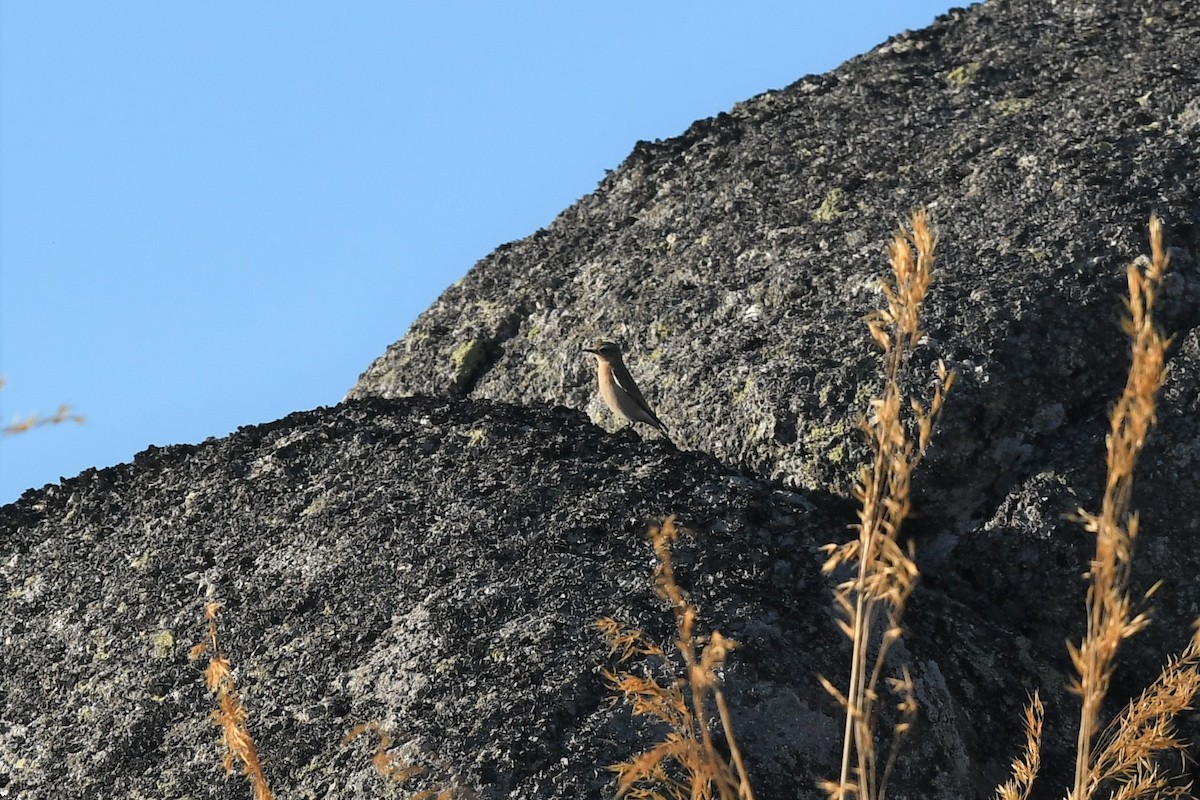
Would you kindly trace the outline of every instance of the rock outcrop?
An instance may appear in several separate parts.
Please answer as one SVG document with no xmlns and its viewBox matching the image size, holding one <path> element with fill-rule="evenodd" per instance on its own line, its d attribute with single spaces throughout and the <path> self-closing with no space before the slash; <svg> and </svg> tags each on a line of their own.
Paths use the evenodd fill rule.
<svg viewBox="0 0 1200 800">
<path fill-rule="evenodd" d="M 187 652 L 202 636 L 205 603 L 225 603 L 220 631 L 277 797 L 406 797 L 422 785 L 454 786 L 483 798 L 606 798 L 614 792 L 607 766 L 648 747 L 657 731 L 608 701 L 601 670 L 612 663 L 594 621 L 612 615 L 670 646 L 670 613 L 652 591 L 647 526 L 673 513 L 693 532 L 677 548 L 678 573 L 702 612 L 701 625 L 740 640 L 723 676 L 759 800 L 822 797 L 815 784 L 837 769 L 839 714 L 814 677 L 844 675 L 848 653 L 835 622 L 819 546 L 845 536 L 855 511 L 845 496 L 864 451 L 857 423 L 879 382 L 880 360 L 860 320 L 879 303 L 885 243 L 911 207 L 928 206 L 942 237 L 923 341 L 906 378 L 918 393 L 941 358 L 959 374 L 917 485 L 919 511 L 910 524 L 922 570 L 902 646 L 924 709 L 892 782 L 891 797 L 954 800 L 990 797 L 1020 745 L 1024 692 L 1039 689 L 1048 704 L 1044 773 L 1035 797 L 1061 797 L 1073 756 L 1067 639 L 1080 637 L 1089 542 L 1069 515 L 1095 506 L 1102 484 L 1106 412 L 1123 383 L 1128 350 L 1119 325 L 1125 265 L 1146 251 L 1146 218 L 1160 214 L 1173 260 L 1160 319 L 1175 337 L 1156 430 L 1140 465 L 1135 503 L 1142 515 L 1133 590 L 1162 579 L 1153 626 L 1125 648 L 1111 698 L 1114 709 L 1153 678 L 1200 610 L 1200 146 L 1200 5 L 1176 0 L 991 0 L 895 38 L 836 70 L 756 97 L 665 142 L 640 143 L 625 163 L 545 230 L 495 251 L 448 291 L 360 379 L 343 405 L 300 413 L 199 445 L 147 450 L 131 464 L 87 473 L 0 508 L 0 798 L 249 797 L 243 781 L 223 778 L 209 697 Z M 606 422 L 581 348 L 599 337 L 616 339 L 675 442 L 601 431 L 582 412 Z M 374 771 L 368 738 L 341 743 L 348 730 L 371 721 L 390 734 L 395 755 L 430 772 L 403 786 Z"/>
</svg>

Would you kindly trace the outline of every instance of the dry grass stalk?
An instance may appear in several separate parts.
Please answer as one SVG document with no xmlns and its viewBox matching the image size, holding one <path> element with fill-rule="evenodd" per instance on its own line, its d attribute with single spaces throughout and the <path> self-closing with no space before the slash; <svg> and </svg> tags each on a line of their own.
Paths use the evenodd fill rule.
<svg viewBox="0 0 1200 800">
<path fill-rule="evenodd" d="M 222 730 L 222 741 L 226 749 L 223 764 L 227 774 L 232 774 L 235 762 L 240 761 L 243 766 L 243 772 L 250 783 L 255 800 L 270 800 L 273 796 L 262 770 L 255 746 L 246 725 L 248 715 L 238 696 L 230 665 L 219 648 L 217 629 L 217 618 L 222 607 L 219 603 L 209 603 L 206 607 L 205 614 L 208 624 L 208 642 L 199 644 L 192 648 L 190 657 L 194 660 L 207 651 L 210 659 L 204 673 L 207 686 L 216 696 L 218 709 L 212 713 L 213 722 Z"/>
<path fill-rule="evenodd" d="M 367 733 L 374 733 L 378 737 L 375 751 L 372 757 L 372 764 L 378 773 L 384 777 L 401 783 L 413 777 L 420 776 L 427 771 L 424 767 L 401 764 L 396 757 L 388 752 L 393 743 L 392 736 L 375 721 L 354 726 L 343 738 L 342 744 L 346 746 Z"/>
<path fill-rule="evenodd" d="M 377 736 L 376 748 L 372 758 L 372 764 L 380 775 L 399 784 L 403 784 L 411 779 L 425 775 L 430 771 L 426 767 L 401 763 L 396 756 L 388 752 L 394 742 L 392 735 L 377 722 L 373 722 L 358 724 L 346 734 L 342 741 L 342 745 L 348 745 L 365 734 L 372 733 Z M 455 794 L 452 788 L 435 787 L 426 789 L 409 796 L 408 800 L 453 800 Z M 461 797 L 474 798 L 474 793 L 460 787 L 459 792 Z"/>
<path fill-rule="evenodd" d="M 1087 575 L 1090 581 L 1087 596 L 1088 617 L 1085 636 L 1080 645 L 1067 644 L 1078 677 L 1071 686 L 1082 702 L 1076 757 L 1075 781 L 1069 800 L 1086 800 L 1106 781 L 1118 784 L 1112 796 L 1121 798 L 1179 796 L 1154 763 L 1156 753 L 1183 748 L 1170 728 L 1173 716 L 1189 706 L 1197 688 L 1195 641 L 1181 657 L 1168 663 L 1158 681 L 1099 737 L 1101 705 L 1107 693 L 1119 644 L 1147 626 L 1148 615 L 1134 612 L 1128 588 L 1133 550 L 1138 531 L 1138 516 L 1129 510 L 1135 465 L 1156 418 L 1155 401 L 1166 375 L 1166 352 L 1169 342 L 1154 324 L 1153 309 L 1169 260 L 1164 250 L 1160 220 L 1150 217 L 1151 258 L 1144 271 L 1134 264 L 1127 269 L 1129 295 L 1123 328 L 1131 341 L 1131 363 L 1125 387 L 1110 415 L 1110 430 L 1106 438 L 1107 479 L 1099 513 L 1077 512 L 1085 530 L 1096 535 L 1096 552 Z"/>
<path fill-rule="evenodd" d="M 1026 743 L 1021 756 L 1012 762 L 1012 779 L 996 789 L 995 800 L 1027 800 L 1040 767 L 1041 739 L 1044 717 L 1044 706 L 1040 699 L 1039 693 L 1035 692 L 1025 710 L 1025 723 Z"/>
<path fill-rule="evenodd" d="M 676 645 L 684 661 L 686 673 L 665 687 L 653 677 L 644 677 L 627 672 L 604 671 L 606 682 L 630 704 L 634 714 L 654 718 L 671 728 L 663 741 L 629 761 L 610 768 L 618 775 L 618 796 L 640 800 L 709 800 L 718 796 L 722 800 L 753 800 L 753 793 L 734 734 L 727 705 L 716 673 L 737 643 L 714 631 L 705 644 L 693 634 L 697 613 L 676 582 L 669 548 L 678 535 L 673 516 L 649 533 L 658 559 L 655 575 L 657 593 L 671 604 L 677 627 Z M 596 622 L 622 663 L 637 655 L 646 656 L 669 668 L 670 661 L 666 653 L 639 630 L 624 627 L 609 617 Z M 717 750 L 709 729 L 708 697 L 712 696 L 733 763 L 733 767 Z"/>
<path fill-rule="evenodd" d="M 1098 738 L 1085 789 L 1085 796 L 1091 796 L 1105 783 L 1117 784 L 1112 798 L 1167 797 L 1190 797 L 1190 784 L 1182 785 L 1158 766 L 1155 758 L 1165 752 L 1184 752 L 1187 745 L 1178 738 L 1174 726 L 1174 717 L 1191 708 L 1200 685 L 1200 629 L 1185 650 L 1169 661 L 1154 684 L 1127 705 L 1123 712 Z"/>
<path fill-rule="evenodd" d="M 62 404 L 53 415 L 47 416 L 35 414 L 23 419 L 18 420 L 0 429 L 0 434 L 7 435 L 13 435 L 23 433 L 38 427 L 61 424 L 67 422 L 82 424 L 86 421 L 83 416 L 73 413 L 69 405 Z M 4 388 L 6 380 L 0 376 L 0 391 Z"/>
<path fill-rule="evenodd" d="M 1185 651 L 1167 662 L 1158 679 L 1101 732 L 1099 713 L 1109 687 L 1117 650 L 1122 642 L 1149 624 L 1146 613 L 1134 614 L 1128 588 L 1133 549 L 1138 530 L 1137 515 L 1129 511 L 1135 465 L 1155 418 L 1155 401 L 1166 375 L 1166 350 L 1170 342 L 1154 326 L 1153 309 L 1168 263 L 1159 219 L 1150 217 L 1151 258 L 1144 272 L 1135 264 L 1127 269 L 1129 292 L 1124 330 L 1131 340 L 1131 364 L 1124 389 L 1110 416 L 1110 431 L 1106 439 L 1107 478 L 1100 514 L 1078 511 L 1080 523 L 1096 537 L 1096 554 L 1089 568 L 1087 632 L 1079 647 L 1067 643 L 1078 676 L 1071 689 L 1082 698 L 1081 718 L 1077 742 L 1075 781 L 1068 800 L 1085 800 L 1103 789 L 1108 800 L 1191 797 L 1191 785 L 1162 770 L 1157 760 L 1165 753 L 1183 753 L 1187 746 L 1175 735 L 1174 718 L 1192 706 L 1200 686 L 1200 626 Z M 1014 779 L 997 790 L 998 800 L 1010 800 L 1027 795 L 1028 760 L 1014 762 Z M 1039 748 L 1040 719 L 1036 735 L 1027 718 L 1027 754 Z M 1014 792 L 1019 783 L 1023 793 Z"/>
<path fill-rule="evenodd" d="M 857 538 L 841 545 L 826 545 L 825 573 L 844 565 L 854 565 L 855 576 L 836 587 L 835 600 L 846 619 L 839 624 L 852 643 L 851 678 L 844 694 L 823 677 L 821 682 L 846 711 L 840 779 L 821 783 L 832 800 L 853 797 L 863 800 L 882 800 L 897 749 L 917 713 L 912 681 L 907 672 L 886 682 L 898 696 L 899 717 L 886 763 L 879 767 L 874 740 L 878 693 L 889 648 L 901 637 L 900 619 L 917 579 L 917 566 L 898 540 L 902 523 L 910 511 L 910 479 L 929 443 L 935 421 L 955 377 L 940 361 L 937 370 L 938 379 L 927 407 L 914 398 L 906 401 L 903 383 L 904 368 L 921 335 L 919 313 L 931 279 L 936 238 L 923 211 L 913 213 L 910 234 L 897 233 L 888 248 L 893 281 L 882 286 L 888 308 L 872 313 L 866 321 L 872 336 L 884 352 L 884 385 L 881 397 L 873 398 L 871 415 L 862 422 L 873 454 L 872 462 L 861 469 L 854 493 L 860 505 Z M 909 435 L 910 425 L 916 426 L 916 441 Z"/>
</svg>

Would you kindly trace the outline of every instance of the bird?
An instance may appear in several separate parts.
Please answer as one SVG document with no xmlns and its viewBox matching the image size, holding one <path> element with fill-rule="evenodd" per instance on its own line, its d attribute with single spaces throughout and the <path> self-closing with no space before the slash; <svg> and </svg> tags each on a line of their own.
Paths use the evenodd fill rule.
<svg viewBox="0 0 1200 800">
<path fill-rule="evenodd" d="M 668 428 L 655 414 L 643 396 L 623 361 L 620 346 L 610 341 L 600 341 L 592 348 L 584 348 L 584 352 L 590 353 L 596 357 L 597 376 L 600 393 L 610 410 L 620 419 L 633 423 L 641 422 L 649 425 L 668 435 Z"/>
</svg>

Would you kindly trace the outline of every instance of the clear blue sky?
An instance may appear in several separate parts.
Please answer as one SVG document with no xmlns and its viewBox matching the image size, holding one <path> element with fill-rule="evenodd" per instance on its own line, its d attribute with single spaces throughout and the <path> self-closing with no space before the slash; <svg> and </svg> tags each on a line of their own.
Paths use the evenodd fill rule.
<svg viewBox="0 0 1200 800">
<path fill-rule="evenodd" d="M 4 0 L 0 60 L 0 376 L 0 420 L 4 423 L 68 403 L 88 421 L 0 438 L 0 504 L 61 477 L 126 461 L 146 446 L 191 443 L 341 399 L 359 375 L 440 293 L 495 247 L 537 231 L 619 165 L 638 139 L 668 138 L 748 97 L 827 70 L 903 30 L 924 27 L 952 5 L 944 0 L 805 2 L 408 3 L 404 2 L 79 2 Z"/>
</svg>

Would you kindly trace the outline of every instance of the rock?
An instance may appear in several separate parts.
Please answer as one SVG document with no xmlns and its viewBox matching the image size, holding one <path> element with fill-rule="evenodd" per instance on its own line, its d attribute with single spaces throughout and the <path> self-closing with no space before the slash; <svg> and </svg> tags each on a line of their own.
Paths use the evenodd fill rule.
<svg viewBox="0 0 1200 800">
<path fill-rule="evenodd" d="M 921 488 L 927 505 L 958 536 L 989 518 L 1011 490 L 1037 475 L 1065 444 L 1094 440 L 1124 377 L 1126 346 L 1119 331 L 1125 265 L 1147 249 L 1147 218 L 1157 211 L 1176 254 L 1166 319 L 1172 331 L 1188 331 L 1200 323 L 1200 138 L 1194 123 L 1200 13 L 1195 4 L 1162 0 L 1133 9 L 1123 2 L 1053 3 L 1013 0 L 953 11 L 922 32 L 904 33 L 825 76 L 809 76 L 783 90 L 761 94 L 667 142 L 640 143 L 625 163 L 542 232 L 496 250 L 440 298 L 359 380 L 348 395 L 396 397 L 415 392 L 587 407 L 602 419 L 582 347 L 598 337 L 621 339 L 643 390 L 682 444 L 794 486 L 846 493 L 864 452 L 856 420 L 880 376 L 878 356 L 859 320 L 882 301 L 877 287 L 890 234 L 914 206 L 929 206 L 940 231 L 938 270 L 926 308 L 927 341 L 914 365 L 913 383 L 923 385 L 938 357 L 959 371 L 958 383 Z M 466 382 L 457 367 L 464 347 L 484 354 Z"/>
<path fill-rule="evenodd" d="M 606 797 L 613 781 L 605 768 L 647 746 L 649 733 L 609 702 L 600 670 L 612 664 L 595 622 L 609 616 L 670 642 L 670 612 L 653 595 L 646 527 L 673 512 L 692 532 L 677 549 L 678 570 L 710 624 L 743 642 L 727 671 L 753 763 L 786 777 L 812 768 L 812 748 L 829 751 L 836 728 L 834 709 L 813 678 L 793 686 L 795 668 L 812 676 L 823 655 L 840 654 L 817 548 L 852 519 L 844 502 L 784 491 L 724 468 L 709 456 L 605 433 L 566 408 L 524 408 L 488 401 L 368 400 L 302 413 L 198 446 L 149 450 L 130 465 L 86 473 L 0 510 L 7 559 L 0 567 L 6 589 L 0 635 L 6 690 L 0 752 L 10 769 L 4 788 L 16 797 L 69 796 L 245 796 L 240 780 L 224 781 L 211 702 L 188 650 L 204 638 L 203 609 L 209 601 L 222 601 L 221 643 L 232 662 L 269 780 L 280 797 L 382 796 L 390 785 L 372 769 L 369 745 L 341 743 L 355 725 L 378 722 L 413 761 L 479 790 L 480 797 Z"/>
<path fill-rule="evenodd" d="M 885 243 L 911 207 L 929 206 L 941 233 L 937 271 L 924 311 L 927 333 L 905 378 L 918 395 L 942 358 L 959 374 L 917 482 L 917 512 L 907 525 L 923 573 L 895 656 L 911 664 L 923 713 L 898 763 L 889 797 L 955 800 L 991 797 L 1023 739 L 1020 716 L 1027 691 L 1039 690 L 1048 705 L 1043 770 L 1035 798 L 1062 797 L 1075 752 L 1066 640 L 1080 639 L 1091 542 L 1069 516 L 1099 503 L 1108 409 L 1120 391 L 1129 355 L 1119 324 L 1126 265 L 1146 250 L 1146 218 L 1161 215 L 1173 258 L 1159 319 L 1175 337 L 1155 430 L 1140 464 L 1134 503 L 1142 517 L 1132 587 L 1136 595 L 1161 578 L 1152 627 L 1124 647 L 1110 698 L 1111 711 L 1148 684 L 1200 615 L 1200 491 L 1200 137 L 1195 94 L 1200 68 L 1200 7 L 1188 2 L 991 0 L 894 39 L 835 70 L 756 97 L 665 142 L 639 143 L 622 166 L 542 232 L 498 249 L 449 290 L 360 379 L 343 405 L 293 415 L 196 446 L 149 449 L 128 465 L 86 473 L 0 509 L 0 797 L 248 797 L 243 780 L 222 778 L 211 699 L 187 650 L 203 638 L 205 603 L 224 602 L 220 629 L 269 779 L 279 797 L 409 796 L 420 787 L 453 785 L 484 798 L 604 798 L 614 794 L 608 766 L 645 749 L 662 733 L 608 702 L 601 671 L 612 664 L 594 622 L 611 615 L 671 648 L 670 612 L 654 594 L 645 528 L 671 513 L 694 532 L 676 548 L 677 572 L 702 613 L 700 625 L 740 640 L 722 675 L 759 800 L 823 797 L 815 783 L 836 773 L 841 721 L 814 676 L 845 682 L 848 652 L 835 621 L 820 545 L 845 537 L 855 514 L 846 494 L 864 453 L 858 422 L 880 382 L 880 359 L 860 320 L 880 303 Z M 631 368 L 676 442 L 602 432 L 582 412 L 605 421 L 581 347 L 600 336 L 623 341 Z M 372 738 L 341 739 L 366 722 L 388 733 L 396 757 L 431 771 L 404 787 L 388 782 L 371 767 Z M 1183 738 L 1200 739 L 1196 719 L 1182 719 Z"/>
</svg>

